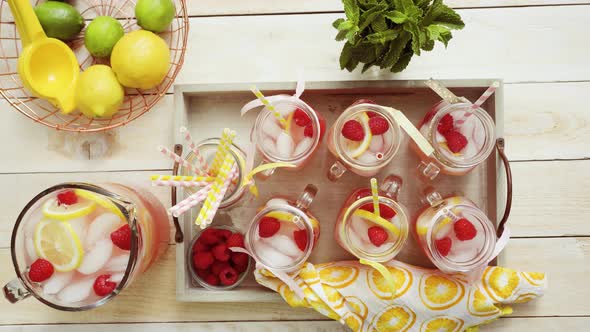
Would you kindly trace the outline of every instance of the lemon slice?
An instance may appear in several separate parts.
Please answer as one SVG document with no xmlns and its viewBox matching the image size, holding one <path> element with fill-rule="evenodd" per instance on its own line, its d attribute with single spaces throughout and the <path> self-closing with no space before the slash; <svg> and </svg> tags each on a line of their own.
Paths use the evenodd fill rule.
<svg viewBox="0 0 590 332">
<path fill-rule="evenodd" d="M 292 121 L 294 117 L 295 111 L 294 111 L 292 112 L 291 112 L 286 120 L 286 124 L 284 130 L 285 128 L 285 132 L 290 133 L 291 125 L 292 125 Z"/>
<path fill-rule="evenodd" d="M 292 214 L 288 212 L 280 211 L 271 211 L 264 216 L 274 218 L 276 219 L 286 221 L 292 221 L 295 216 Z"/>
<path fill-rule="evenodd" d="M 353 158 L 357 158 L 370 148 L 369 147 L 372 140 L 372 135 L 369 124 L 369 118 L 365 111 L 360 116 L 360 121 L 365 133 L 365 136 L 362 142 L 358 143 L 355 142 L 348 147 L 350 149 L 346 152 Z"/>
<path fill-rule="evenodd" d="M 82 217 L 87 215 L 91 213 L 95 210 L 96 206 L 94 202 L 90 201 L 83 201 L 75 204 L 69 205 L 59 205 L 57 199 L 49 199 L 44 203 L 42 207 L 42 211 L 43 215 L 49 218 L 63 221 Z"/>
<path fill-rule="evenodd" d="M 102 207 L 107 209 L 118 216 L 124 220 L 127 220 L 123 214 L 117 206 L 110 200 L 102 195 L 96 194 L 87 190 L 79 189 L 74 189 L 77 196 L 84 198 L 89 201 L 97 204 Z"/>
<path fill-rule="evenodd" d="M 354 215 L 370 221 L 375 223 L 384 228 L 396 236 L 396 237 L 400 235 L 400 229 L 393 224 L 387 220 L 371 212 L 364 210 L 358 209 L 352 214 Z"/>
<path fill-rule="evenodd" d="M 84 255 L 84 251 L 81 243 L 77 235 L 72 227 L 69 223 L 56 220 L 44 219 L 36 225 L 34 236 L 34 241 L 35 249 L 39 257 L 46 259 L 52 263 L 56 271 L 63 272 L 71 271 L 79 267 L 82 261 Z"/>
</svg>

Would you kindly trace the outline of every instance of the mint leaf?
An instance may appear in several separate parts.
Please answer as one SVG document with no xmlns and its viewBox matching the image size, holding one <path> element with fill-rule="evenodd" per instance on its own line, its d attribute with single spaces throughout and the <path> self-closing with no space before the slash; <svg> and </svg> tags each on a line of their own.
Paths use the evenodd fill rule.
<svg viewBox="0 0 590 332">
<path fill-rule="evenodd" d="M 435 18 L 433 22 L 434 24 L 443 25 L 453 29 L 462 29 L 465 25 L 461 18 L 457 13 L 447 6 L 443 5 L 444 7 L 443 11 Z"/>
<path fill-rule="evenodd" d="M 359 30 L 359 26 L 355 26 L 347 32 L 346 37 L 346 38 L 350 44 L 355 45 L 357 44 L 356 35 L 356 34 Z"/>
<path fill-rule="evenodd" d="M 432 51 L 434 47 L 436 41 L 428 39 L 422 46 L 422 50 L 428 51 Z"/>
<path fill-rule="evenodd" d="M 378 15 L 372 23 L 371 25 L 371 29 L 375 32 L 380 32 L 385 31 L 388 29 L 388 25 L 386 20 L 384 16 L 380 14 L 381 15 Z"/>
<path fill-rule="evenodd" d="M 339 25 L 343 22 L 346 21 L 342 18 L 338 18 L 340 19 L 336 19 L 332 24 L 332 26 L 337 29 L 338 29 Z"/>
<path fill-rule="evenodd" d="M 411 38 L 411 34 L 406 31 L 401 31 L 398 38 L 395 41 L 391 43 L 388 51 L 385 55 L 381 63 L 381 68 L 388 68 L 394 65 L 399 59 L 403 51 L 406 47 Z"/>
<path fill-rule="evenodd" d="M 426 27 L 426 30 L 428 34 L 429 39 L 434 40 L 438 40 L 440 35 L 449 32 L 449 29 L 443 26 L 433 24 Z"/>
<path fill-rule="evenodd" d="M 364 12 L 360 17 L 359 24 L 359 28 L 361 31 L 363 30 L 371 24 L 375 19 L 378 16 L 382 13 L 387 9 L 387 5 L 385 4 L 379 4 Z"/>
<path fill-rule="evenodd" d="M 342 0 L 344 7 L 345 14 L 348 19 L 356 24 L 359 20 L 360 14 L 360 8 L 359 8 L 357 0 Z"/>
<path fill-rule="evenodd" d="M 341 52 L 339 60 L 340 65 L 341 69 L 345 69 L 350 61 L 352 57 L 352 48 L 350 44 L 346 43 L 345 43 Z"/>
<path fill-rule="evenodd" d="M 448 45 L 448 41 L 449 42 L 451 38 L 452 40 L 452 33 L 449 31 L 444 32 L 446 33 L 441 33 L 439 36 L 438 40 L 442 42 L 445 46 L 445 49 Z"/>
<path fill-rule="evenodd" d="M 408 32 L 412 35 L 412 49 L 415 54 L 420 55 L 420 51 L 422 43 L 422 35 L 420 30 L 417 24 L 411 22 L 407 22 L 407 23 L 403 25 L 403 29 Z"/>
<path fill-rule="evenodd" d="M 398 31 L 394 30 L 386 30 L 388 31 L 378 32 L 365 36 L 370 43 L 375 44 L 384 44 L 388 41 L 389 41 L 393 40 L 397 38 L 399 34 Z"/>
<path fill-rule="evenodd" d="M 405 22 L 408 18 L 405 14 L 399 11 L 395 10 L 385 15 L 386 18 L 394 22 L 394 23 L 401 24 Z"/>
<path fill-rule="evenodd" d="M 415 5 L 419 7 L 420 9 L 425 10 L 427 9 L 431 1 L 432 0 L 414 0 Z"/>
<path fill-rule="evenodd" d="M 335 40 L 337 41 L 341 41 L 346 39 L 346 36 L 348 32 L 347 30 L 342 30 L 341 32 L 340 30 L 336 36 Z"/>
<path fill-rule="evenodd" d="M 391 72 L 396 73 L 403 71 L 408 65 L 413 55 L 414 55 L 412 51 L 408 52 L 403 53 L 397 63 L 391 67 Z"/>
<path fill-rule="evenodd" d="M 346 21 L 339 22 L 341 23 L 337 26 L 337 29 L 340 31 L 347 31 L 354 27 L 355 25 L 352 21 L 346 20 Z"/>
</svg>

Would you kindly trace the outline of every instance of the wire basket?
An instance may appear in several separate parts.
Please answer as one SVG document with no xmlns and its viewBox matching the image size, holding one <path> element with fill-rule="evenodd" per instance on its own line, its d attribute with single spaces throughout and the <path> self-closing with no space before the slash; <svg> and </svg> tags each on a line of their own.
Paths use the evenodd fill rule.
<svg viewBox="0 0 590 332">
<path fill-rule="evenodd" d="M 61 113 L 59 109 L 52 105 L 48 101 L 34 97 L 24 88 L 17 72 L 17 63 L 22 47 L 10 8 L 6 0 L 0 0 L 0 93 L 14 108 L 34 121 L 59 130 L 79 132 L 99 132 L 125 125 L 149 111 L 166 93 L 172 85 L 183 64 L 188 35 L 189 25 L 185 0 L 173 0 L 176 10 L 176 14 L 168 30 L 158 34 L 166 41 L 170 50 L 170 67 L 165 79 L 155 88 L 148 90 L 143 90 L 132 88 L 125 88 L 125 97 L 119 111 L 112 118 L 98 119 L 89 119 L 77 111 L 67 115 Z M 112 16 L 120 20 L 126 32 L 140 29 L 134 17 L 135 0 L 79 0 L 70 3 L 79 11 L 86 21 L 86 26 L 75 39 L 67 43 L 74 51 L 80 67 L 82 71 L 94 64 L 110 64 L 108 59 L 96 58 L 89 54 L 84 45 L 84 34 L 89 23 L 95 16 Z M 30 0 L 34 6 L 43 1 L 37 0 Z"/>
</svg>

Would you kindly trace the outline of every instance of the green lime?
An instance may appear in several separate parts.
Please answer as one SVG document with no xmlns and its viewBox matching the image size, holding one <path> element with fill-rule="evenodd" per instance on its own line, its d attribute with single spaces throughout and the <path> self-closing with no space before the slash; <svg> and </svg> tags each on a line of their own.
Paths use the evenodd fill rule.
<svg viewBox="0 0 590 332">
<path fill-rule="evenodd" d="M 172 0 L 139 0 L 135 7 L 135 13 L 138 25 L 145 29 L 156 33 L 161 32 L 166 30 L 174 18 L 176 10 Z"/>
<path fill-rule="evenodd" d="M 109 16 L 98 16 L 91 22 L 86 30 L 84 39 L 86 48 L 93 56 L 100 57 L 109 57 L 114 46 L 124 35 L 124 29 L 119 21 Z"/>
<path fill-rule="evenodd" d="M 73 39 L 82 29 L 85 24 L 83 18 L 75 8 L 68 4 L 56 1 L 48 1 L 40 4 L 34 8 L 35 13 L 43 29 L 48 37 L 56 38 L 65 41 Z"/>
</svg>

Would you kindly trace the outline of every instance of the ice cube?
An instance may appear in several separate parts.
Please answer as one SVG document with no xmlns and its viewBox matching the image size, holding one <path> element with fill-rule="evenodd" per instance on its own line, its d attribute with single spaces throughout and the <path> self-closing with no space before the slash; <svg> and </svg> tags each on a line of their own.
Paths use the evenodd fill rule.
<svg viewBox="0 0 590 332">
<path fill-rule="evenodd" d="M 24 240 L 25 238 L 25 249 L 28 256 L 29 260 L 33 261 L 37 259 L 38 258 L 34 244 L 33 238 L 29 237 L 25 235 Z"/>
<path fill-rule="evenodd" d="M 114 256 L 107 262 L 105 266 L 105 270 L 115 272 L 121 272 L 126 270 L 129 260 L 129 256 L 131 256 L 127 253 L 128 254 L 117 255 L 119 256 Z"/>
<path fill-rule="evenodd" d="M 383 150 L 384 144 L 384 140 L 383 135 L 376 135 L 378 136 L 373 136 L 369 147 L 369 150 L 375 153 L 378 152 L 384 152 L 384 148 Z"/>
<path fill-rule="evenodd" d="M 291 136 L 288 134 L 282 131 L 279 135 L 276 142 L 277 154 L 280 158 L 287 159 L 291 158 L 293 156 L 294 148 L 294 142 Z"/>
<path fill-rule="evenodd" d="M 478 119 L 475 123 L 472 136 L 473 140 L 473 141 L 478 149 L 479 151 L 482 148 L 485 142 L 486 136 L 486 132 L 483 125 Z"/>
<path fill-rule="evenodd" d="M 389 250 L 394 246 L 393 241 L 392 241 L 388 238 L 387 242 L 386 242 L 382 244 L 378 247 L 369 242 L 368 246 L 366 250 L 368 253 L 375 254 L 383 253 Z"/>
<path fill-rule="evenodd" d="M 393 144 L 393 139 L 394 139 L 392 130 L 390 129 L 383 134 L 384 135 L 380 135 L 383 137 L 383 148 L 382 152 L 384 152 L 384 153 L 390 149 Z"/>
<path fill-rule="evenodd" d="M 471 158 L 475 156 L 479 151 L 478 147 L 476 146 L 472 140 L 470 142 L 469 140 L 467 144 L 460 152 L 464 158 Z"/>
<path fill-rule="evenodd" d="M 276 155 L 277 154 L 276 145 L 272 138 L 267 137 L 263 139 L 261 143 L 261 149 L 267 153 L 272 155 Z"/>
<path fill-rule="evenodd" d="M 264 242 L 282 254 L 296 258 L 301 256 L 302 252 L 295 243 L 293 239 L 293 235 L 290 236 L 277 234 L 271 237 L 263 239 Z"/>
<path fill-rule="evenodd" d="M 87 250 L 92 249 L 95 244 L 100 240 L 104 239 L 109 238 L 111 232 L 115 230 L 122 222 L 120 217 L 114 214 L 110 213 L 105 213 L 100 215 L 93 220 L 88 228 L 88 231 L 86 235 L 86 240 L 84 245 Z"/>
<path fill-rule="evenodd" d="M 275 116 L 269 115 L 263 122 L 262 127 L 262 131 L 273 139 L 276 140 L 279 135 L 283 132 L 282 128 L 279 125 L 274 117 Z"/>
<path fill-rule="evenodd" d="M 371 226 L 375 226 L 372 223 L 367 221 L 362 218 L 357 216 L 353 216 L 350 222 L 351 227 L 352 229 L 363 241 L 368 242 L 370 241 L 368 237 L 368 230 Z"/>
<path fill-rule="evenodd" d="M 296 260 L 279 252 L 272 247 L 260 241 L 255 245 L 257 255 L 261 258 L 262 263 L 272 268 L 273 267 L 279 268 L 288 266 L 294 263 Z"/>
<path fill-rule="evenodd" d="M 370 250 L 369 245 L 370 244 L 363 240 L 359 234 L 352 230 L 348 233 L 348 235 L 349 239 L 354 247 L 361 249 L 362 251 L 366 251 Z"/>
<path fill-rule="evenodd" d="M 294 156 L 298 156 L 307 151 L 312 146 L 314 141 L 313 139 L 309 137 L 304 137 L 299 143 L 295 149 L 294 154 Z"/>
<path fill-rule="evenodd" d="M 272 198 L 274 199 L 270 199 L 266 204 L 267 207 L 279 207 L 287 205 L 289 205 L 287 201 L 287 200 L 280 198 Z"/>
<path fill-rule="evenodd" d="M 357 162 L 358 161 L 365 164 L 373 164 L 377 162 L 378 160 L 375 154 L 368 150 L 367 150 L 357 158 Z"/>
<path fill-rule="evenodd" d="M 448 222 L 448 223 L 442 226 L 435 226 L 435 230 L 434 235 L 435 239 L 437 240 L 441 239 L 450 235 L 452 230 L 453 230 L 453 222 Z M 441 225 L 443 224 L 438 224 Z"/>
<path fill-rule="evenodd" d="M 81 264 L 77 269 L 80 273 L 85 274 L 91 274 L 96 272 L 102 268 L 107 262 L 111 257 L 113 249 L 113 244 L 111 239 L 104 239 L 97 242 L 93 249 L 86 253 Z"/>
<path fill-rule="evenodd" d="M 112 274 L 108 281 L 111 281 L 117 283 L 118 283 L 122 281 L 125 274 L 126 273 L 120 272 L 122 273 L 118 273 Z"/>
<path fill-rule="evenodd" d="M 78 236 L 78 237 L 82 243 L 85 243 L 85 241 L 88 229 L 88 221 L 86 218 L 82 217 L 83 218 L 78 218 L 70 220 L 69 222 L 74 231 Z"/>
<path fill-rule="evenodd" d="M 280 104 L 275 105 L 275 110 L 279 112 L 285 119 L 288 118 L 289 115 L 296 110 L 297 107 L 295 105 L 288 103 L 278 103 Z"/>
<path fill-rule="evenodd" d="M 68 272 L 55 272 L 47 281 L 43 286 L 43 292 L 48 295 L 56 294 L 62 290 L 65 286 L 69 284 L 72 279 L 74 275 L 74 271 L 70 271 Z"/>
<path fill-rule="evenodd" d="M 475 258 L 478 254 L 480 250 L 482 242 L 476 238 L 471 240 L 463 241 L 458 240 L 454 235 L 452 238 L 452 247 L 448 257 L 450 259 L 457 262 L 466 262 L 471 260 Z"/>
<path fill-rule="evenodd" d="M 63 289 L 57 294 L 57 298 L 61 301 L 68 304 L 79 302 L 87 299 L 90 295 L 93 289 L 93 285 L 95 281 L 95 277 L 91 277 L 73 283 L 69 285 Z"/>
</svg>

